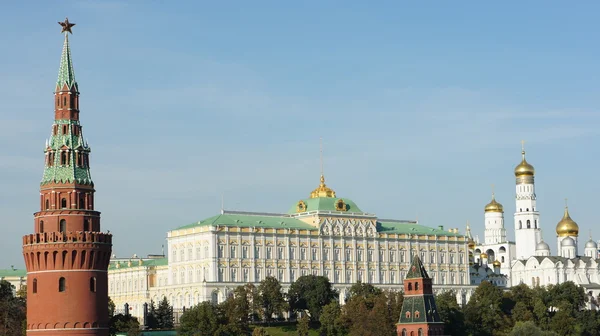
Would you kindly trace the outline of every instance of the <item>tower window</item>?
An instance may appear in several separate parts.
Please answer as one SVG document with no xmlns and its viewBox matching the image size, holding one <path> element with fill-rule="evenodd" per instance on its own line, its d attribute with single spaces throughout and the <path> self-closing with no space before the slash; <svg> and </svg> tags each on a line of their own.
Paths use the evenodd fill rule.
<svg viewBox="0 0 600 336">
<path fill-rule="evenodd" d="M 37 279 L 34 278 L 32 282 L 32 292 L 33 294 L 37 293 Z"/>
<path fill-rule="evenodd" d="M 526 208 L 526 211 L 529 212 L 529 208 Z"/>
<path fill-rule="evenodd" d="M 519 229 L 522 229 L 522 222 L 523 221 L 519 220 Z"/>
<path fill-rule="evenodd" d="M 85 199 L 82 195 L 79 199 L 79 205 L 80 209 L 85 209 Z"/>
<path fill-rule="evenodd" d="M 419 283 L 417 282 L 415 282 L 415 290 L 419 290 Z"/>
<path fill-rule="evenodd" d="M 90 291 L 92 292 L 96 292 L 96 277 L 91 277 L 90 280 Z"/>
<path fill-rule="evenodd" d="M 65 219 L 61 219 L 60 221 L 59 230 L 61 233 L 65 233 L 66 231 L 66 221 Z"/>
<path fill-rule="evenodd" d="M 531 227 L 531 225 L 530 220 L 527 220 L 526 224 L 528 229 L 532 228 Z"/>
<path fill-rule="evenodd" d="M 44 223 L 45 222 L 41 221 L 39 223 L 39 232 L 42 233 L 44 232 Z"/>
<path fill-rule="evenodd" d="M 537 220 L 534 220 L 534 226 L 537 230 L 538 227 L 537 222 Z"/>
<path fill-rule="evenodd" d="M 49 210 L 50 206 L 49 205 L 49 200 L 46 200 L 45 203 L 45 209 L 48 210 Z"/>
<path fill-rule="evenodd" d="M 408 291 L 412 291 L 412 283 L 408 283 Z"/>
<path fill-rule="evenodd" d="M 66 97 L 63 97 L 63 105 L 66 105 L 67 100 Z"/>
<path fill-rule="evenodd" d="M 86 219 L 85 218 L 84 223 L 83 231 L 90 231 L 89 225 L 89 221 L 90 220 Z"/>
<path fill-rule="evenodd" d="M 59 280 L 59 292 L 64 292 L 66 289 L 66 279 L 63 277 L 62 276 Z"/>
<path fill-rule="evenodd" d="M 61 151 L 61 165 L 66 165 L 67 163 L 67 155 L 66 151 Z"/>
<path fill-rule="evenodd" d="M 66 198 L 62 198 L 61 201 L 61 208 L 63 209 L 67 208 L 67 200 Z"/>
</svg>

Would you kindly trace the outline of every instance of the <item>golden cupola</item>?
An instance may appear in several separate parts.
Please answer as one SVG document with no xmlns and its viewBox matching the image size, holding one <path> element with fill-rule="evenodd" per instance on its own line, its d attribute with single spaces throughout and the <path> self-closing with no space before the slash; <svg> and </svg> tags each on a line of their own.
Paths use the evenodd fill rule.
<svg viewBox="0 0 600 336">
<path fill-rule="evenodd" d="M 495 195 L 496 194 L 492 193 L 492 199 L 485 207 L 485 212 L 496 212 L 503 213 L 503 205 L 496 201 L 495 199 Z"/>
<path fill-rule="evenodd" d="M 532 176 L 535 174 L 535 170 L 533 166 L 526 161 L 524 146 L 522 149 L 522 159 L 521 163 L 516 166 L 514 170 L 514 173 L 516 177 L 527 176 Z"/>
<path fill-rule="evenodd" d="M 558 237 L 564 237 L 573 236 L 577 237 L 579 233 L 579 227 L 577 223 L 571 218 L 568 211 L 568 207 L 566 205 L 563 217 L 559 222 L 556 227 L 556 232 Z"/>
<path fill-rule="evenodd" d="M 320 178 L 320 185 L 310 193 L 310 198 L 318 198 L 322 197 L 335 198 L 336 196 L 335 191 L 325 185 L 325 179 L 323 173 Z"/>
</svg>

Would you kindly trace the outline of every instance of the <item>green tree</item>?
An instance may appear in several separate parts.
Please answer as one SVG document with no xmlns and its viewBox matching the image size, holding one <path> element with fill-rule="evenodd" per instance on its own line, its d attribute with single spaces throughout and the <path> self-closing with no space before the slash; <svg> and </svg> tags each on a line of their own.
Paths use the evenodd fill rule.
<svg viewBox="0 0 600 336">
<path fill-rule="evenodd" d="M 578 324 L 579 334 L 589 336 L 600 336 L 600 313 L 596 310 L 586 310 L 579 311 L 577 318 Z"/>
<path fill-rule="evenodd" d="M 464 327 L 464 315 L 460 307 L 457 302 L 455 291 L 450 290 L 437 295 L 436 296 L 436 303 L 440 319 L 444 322 L 445 332 L 446 334 L 455 336 L 466 335 Z"/>
<path fill-rule="evenodd" d="M 26 300 L 21 297 L 13 295 L 14 287 L 8 282 L 3 279 L 0 283 L 0 335 L 13 336 L 19 336 L 23 334 L 23 330 L 26 329 Z"/>
<path fill-rule="evenodd" d="M 113 317 L 115 312 L 116 307 L 114 303 L 110 297 L 108 299 L 108 306 L 109 318 Z"/>
<path fill-rule="evenodd" d="M 157 315 L 157 311 L 155 302 L 152 299 L 150 303 L 148 306 L 148 310 L 146 318 L 146 326 L 150 329 L 155 329 L 159 328 L 158 323 Z"/>
<path fill-rule="evenodd" d="M 503 335 L 507 328 L 512 327 L 509 319 L 502 310 L 503 296 L 502 290 L 487 281 L 483 281 L 474 292 L 464 310 L 465 320 L 465 324 L 468 332 L 473 336 Z"/>
<path fill-rule="evenodd" d="M 174 324 L 173 307 L 169 303 L 166 297 L 163 297 L 156 310 L 156 320 L 157 328 L 162 329 L 174 329 Z"/>
<path fill-rule="evenodd" d="M 116 315 L 112 316 L 109 322 L 109 332 L 111 336 L 115 336 L 117 332 L 126 332 L 128 336 L 137 336 L 141 334 L 140 328 L 140 324 L 136 318 L 128 314 L 127 315 L 121 314 Z"/>
<path fill-rule="evenodd" d="M 258 300 L 262 311 L 262 315 L 266 319 L 267 323 L 271 322 L 274 314 L 281 315 L 287 308 L 287 304 L 283 295 L 279 281 L 275 278 L 269 276 L 261 281 L 258 287 Z"/>
<path fill-rule="evenodd" d="M 298 336 L 308 336 L 310 328 L 309 324 L 310 320 L 308 316 L 306 314 L 302 314 L 304 315 L 298 320 L 297 327 L 297 332 Z"/>
<path fill-rule="evenodd" d="M 349 298 L 355 297 L 357 296 L 361 296 L 367 299 L 368 298 L 376 297 L 382 293 L 381 289 L 378 288 L 370 284 L 366 283 L 367 284 L 360 282 L 362 281 L 358 281 L 354 284 L 353 284 L 349 290 Z"/>
<path fill-rule="evenodd" d="M 304 311 L 308 310 L 311 320 L 318 321 L 323 307 L 330 303 L 331 301 L 336 299 L 338 294 L 333 288 L 327 277 L 311 275 L 306 275 L 298 278 L 290 287 L 288 294 L 288 300 L 291 308 L 295 311 Z"/>
<path fill-rule="evenodd" d="M 221 322 L 223 322 L 223 317 L 219 316 L 219 312 L 216 307 L 209 302 L 203 302 L 185 311 L 180 318 L 180 325 L 178 329 L 178 334 L 189 336 L 213 336 L 219 328 Z"/>
<path fill-rule="evenodd" d="M 242 335 L 249 334 L 250 329 L 249 325 L 250 307 L 249 297 L 247 289 L 245 286 L 237 286 L 234 290 L 231 296 L 228 297 L 219 307 L 225 319 L 226 323 L 226 327 L 222 327 L 217 332 L 223 334 Z"/>
<path fill-rule="evenodd" d="M 345 335 L 345 331 L 341 323 L 340 318 L 342 314 L 340 305 L 337 301 L 333 301 L 323 308 L 319 321 L 321 325 L 319 331 L 319 336 L 340 336 Z"/>
<path fill-rule="evenodd" d="M 508 335 L 511 336 L 557 336 L 557 334 L 553 332 L 548 331 L 544 331 L 537 326 L 535 324 L 533 321 L 528 321 L 524 322 L 518 321 Z"/>
</svg>

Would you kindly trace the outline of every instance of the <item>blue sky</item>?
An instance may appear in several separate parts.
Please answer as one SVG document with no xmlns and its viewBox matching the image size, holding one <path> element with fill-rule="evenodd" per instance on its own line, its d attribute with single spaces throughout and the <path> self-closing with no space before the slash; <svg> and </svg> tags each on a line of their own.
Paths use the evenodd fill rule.
<svg viewBox="0 0 600 336">
<path fill-rule="evenodd" d="M 537 194 L 544 237 L 555 249 L 555 225 L 562 217 L 564 198 L 568 197 L 572 218 L 579 223 L 583 242 L 591 228 L 597 240 L 600 236 L 596 216 L 600 135 L 600 91 L 598 2 L 543 1 L 488 3 L 475 2 L 411 3 L 407 2 L 313 1 L 195 2 L 99 1 L 6 2 L 0 15 L 3 50 L 0 54 L 0 185 L 4 187 L 0 202 L 0 222 L 4 268 L 22 265 L 21 236 L 33 231 L 33 212 L 38 211 L 44 140 L 48 137 L 53 117 L 53 92 L 63 40 L 57 22 L 66 16 L 77 24 L 70 40 L 81 97 L 81 120 L 92 150 L 92 175 L 96 184 L 96 208 L 102 212 L 102 226 L 115 234 L 113 251 L 120 257 L 160 252 L 167 230 L 217 214 L 223 194 L 227 210 L 283 212 L 317 186 L 319 177 L 319 136 L 324 138 L 326 179 L 339 196 L 353 199 L 362 209 L 384 218 L 419 219 L 423 225 L 464 228 L 467 219 L 483 239 L 483 208 L 490 198 L 490 185 L 495 183 L 497 198 L 505 207 L 506 227 L 513 238 L 514 186 L 513 168 L 520 160 L 520 140 L 525 139 L 529 162 L 536 167 Z"/>
</svg>

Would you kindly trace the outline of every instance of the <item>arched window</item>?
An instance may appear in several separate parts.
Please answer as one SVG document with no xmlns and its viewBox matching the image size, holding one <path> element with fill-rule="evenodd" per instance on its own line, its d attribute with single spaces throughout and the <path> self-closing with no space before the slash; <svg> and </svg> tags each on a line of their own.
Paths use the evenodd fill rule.
<svg viewBox="0 0 600 336">
<path fill-rule="evenodd" d="M 522 222 L 523 221 L 519 220 L 519 229 L 522 229 Z"/>
<path fill-rule="evenodd" d="M 406 329 L 402 329 L 402 331 L 401 336 L 407 336 L 407 332 Z"/>
<path fill-rule="evenodd" d="M 39 232 L 42 233 L 44 232 L 44 223 L 45 222 L 41 221 L 39 223 Z"/>
<path fill-rule="evenodd" d="M 412 283 L 408 283 L 408 291 L 412 291 Z"/>
<path fill-rule="evenodd" d="M 63 277 L 62 276 L 59 280 L 59 292 L 64 292 L 66 289 L 66 279 Z"/>
<path fill-rule="evenodd" d="M 32 282 L 32 292 L 33 294 L 37 293 L 37 279 L 34 278 Z"/>
<path fill-rule="evenodd" d="M 534 226 L 537 230 L 538 227 L 537 220 L 534 220 Z"/>
<path fill-rule="evenodd" d="M 408 310 L 405 314 L 406 318 L 410 318 L 411 314 Z"/>
<path fill-rule="evenodd" d="M 85 200 L 84 196 L 80 196 L 79 201 L 79 207 L 80 209 L 84 209 L 86 208 L 85 205 Z"/>
<path fill-rule="evenodd" d="M 528 229 L 532 228 L 531 227 L 531 225 L 530 220 L 527 220 L 526 223 Z"/>
<path fill-rule="evenodd" d="M 85 218 L 84 223 L 83 231 L 90 231 L 89 225 L 89 221 L 90 220 L 86 219 Z"/>
<path fill-rule="evenodd" d="M 65 233 L 66 231 L 66 221 L 65 219 L 61 219 L 60 221 L 59 230 L 60 232 Z"/>
<path fill-rule="evenodd" d="M 423 336 L 423 330 L 424 329 L 420 328 L 418 330 L 418 336 Z"/>
<path fill-rule="evenodd" d="M 415 290 L 419 290 L 419 283 L 417 282 L 414 283 L 415 287 Z"/>
<path fill-rule="evenodd" d="M 417 320 L 420 316 L 420 312 L 419 311 L 415 311 L 415 317 Z"/>
<path fill-rule="evenodd" d="M 62 198 L 61 201 L 61 208 L 63 209 L 67 208 L 67 200 L 66 198 Z"/>
<path fill-rule="evenodd" d="M 526 211 L 529 212 L 529 208 L 526 208 Z"/>
<path fill-rule="evenodd" d="M 45 209 L 48 210 L 49 210 L 50 206 L 49 204 L 49 200 L 46 200 L 45 203 Z"/>
<path fill-rule="evenodd" d="M 63 96 L 63 105 L 66 105 L 66 101 L 67 101 L 65 96 L 64 98 Z"/>
<path fill-rule="evenodd" d="M 505 258 L 503 255 L 501 258 L 501 262 L 504 263 L 505 262 Z"/>
<path fill-rule="evenodd" d="M 90 291 L 92 292 L 96 292 L 96 277 L 91 277 L 90 280 Z"/>
<path fill-rule="evenodd" d="M 67 165 L 67 152 L 65 151 L 61 151 L 61 165 Z"/>
</svg>

